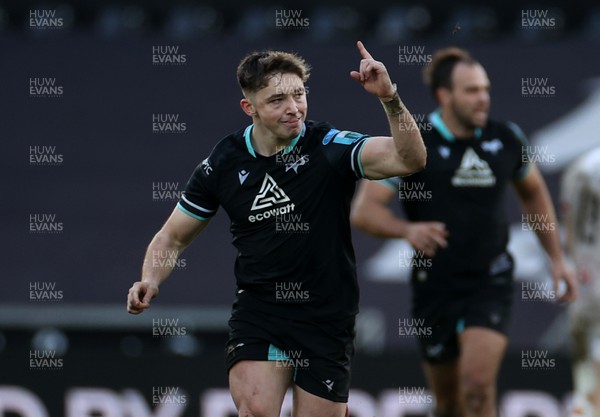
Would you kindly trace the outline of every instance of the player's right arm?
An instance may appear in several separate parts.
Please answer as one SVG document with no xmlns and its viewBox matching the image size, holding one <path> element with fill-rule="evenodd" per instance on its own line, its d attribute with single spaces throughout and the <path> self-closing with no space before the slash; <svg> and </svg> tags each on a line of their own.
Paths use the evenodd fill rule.
<svg viewBox="0 0 600 417">
<path fill-rule="evenodd" d="M 447 247 L 446 239 L 448 235 L 444 223 L 438 222 L 411 222 L 397 217 L 389 207 L 396 194 L 395 190 L 376 181 L 362 180 L 352 205 L 351 221 L 354 226 L 363 231 L 372 235 L 383 238 L 405 238 L 417 251 L 423 251 L 425 255 L 430 257 L 434 256 L 438 247 Z"/>
<path fill-rule="evenodd" d="M 158 295 L 160 285 L 170 274 L 179 256 L 185 249 L 205 228 L 209 222 L 196 219 L 176 207 L 167 221 L 154 237 L 150 243 L 146 252 L 142 269 L 142 277 L 140 281 L 133 284 L 128 294 L 127 305 L 128 312 L 132 314 L 138 314 L 150 307 L 150 301 Z"/>
</svg>

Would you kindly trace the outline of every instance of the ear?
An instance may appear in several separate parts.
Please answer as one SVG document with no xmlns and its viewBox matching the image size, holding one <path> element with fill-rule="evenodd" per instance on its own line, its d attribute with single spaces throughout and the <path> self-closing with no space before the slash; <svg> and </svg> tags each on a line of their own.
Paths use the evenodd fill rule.
<svg viewBox="0 0 600 417">
<path fill-rule="evenodd" d="M 251 117 L 256 115 L 256 111 L 252 103 L 247 98 L 243 98 L 240 102 L 240 105 L 244 113 Z"/>
<path fill-rule="evenodd" d="M 450 103 L 451 99 L 451 91 L 445 87 L 441 87 L 436 90 L 436 97 L 438 102 L 441 107 L 447 106 Z"/>
</svg>

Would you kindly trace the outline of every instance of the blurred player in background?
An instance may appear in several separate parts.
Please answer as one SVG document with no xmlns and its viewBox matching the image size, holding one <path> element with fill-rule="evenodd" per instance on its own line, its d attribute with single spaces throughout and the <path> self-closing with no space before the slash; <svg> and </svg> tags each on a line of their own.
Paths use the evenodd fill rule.
<svg viewBox="0 0 600 417">
<path fill-rule="evenodd" d="M 597 148 L 574 162 L 564 174 L 561 186 L 561 204 L 567 239 L 567 251 L 573 260 L 580 287 L 580 297 L 570 308 L 574 346 L 574 402 L 571 416 L 588 417 L 600 417 L 600 148 Z"/>
<path fill-rule="evenodd" d="M 400 123 L 415 124 L 414 120 L 400 99 L 384 65 L 374 59 L 359 41 L 360 69 L 349 74 L 367 90 L 381 100 L 391 128 L 392 137 L 373 137 L 349 131 L 340 131 L 325 123 L 306 121 L 307 104 L 304 84 L 309 77 L 309 68 L 303 59 L 293 54 L 275 51 L 255 52 L 244 58 L 238 67 L 237 75 L 244 97 L 241 101 L 242 111 L 252 118 L 253 124 L 224 138 L 195 170 L 177 207 L 149 245 L 144 262 L 141 281 L 133 284 L 128 297 L 128 311 L 136 315 L 147 309 L 159 286 L 171 272 L 171 267 L 153 267 L 153 254 L 158 253 L 177 257 L 202 231 L 221 205 L 230 217 L 233 242 L 238 251 L 235 267 L 237 290 L 230 321 L 230 336 L 226 348 L 226 359 L 232 396 L 241 417 L 278 417 L 287 388 L 293 387 L 293 416 L 298 417 L 342 417 L 346 413 L 353 353 L 355 316 L 358 312 L 358 290 L 349 221 L 350 205 L 356 181 L 361 178 L 378 179 L 412 173 L 424 168 L 426 153 L 418 129 L 401 132 L 398 127 Z"/>
<path fill-rule="evenodd" d="M 425 71 L 426 81 L 440 107 L 428 116 L 432 128 L 421 131 L 428 153 L 427 168 L 412 176 L 381 181 L 363 181 L 355 198 L 351 220 L 354 225 L 371 234 L 386 238 L 406 238 L 415 250 L 415 257 L 432 261 L 413 263 L 411 282 L 413 293 L 412 315 L 432 331 L 431 337 L 419 337 L 426 378 L 436 397 L 436 417 L 496 417 L 496 378 L 508 341 L 507 337 L 513 293 L 513 259 L 507 251 L 508 224 L 504 210 L 504 195 L 507 187 L 512 184 L 541 243 L 551 260 L 555 291 L 562 279 L 567 285 L 562 300 L 572 300 L 576 293 L 574 278 L 565 266 L 557 232 L 546 226 L 556 221 L 550 197 L 540 172 L 527 158 L 526 140 L 520 129 L 512 123 L 501 123 L 489 120 L 490 83 L 483 67 L 463 49 L 447 48 L 437 52 Z M 408 220 L 397 218 L 388 205 L 399 196 Z M 410 197 L 412 190 L 426 190 L 432 198 Z"/>
</svg>

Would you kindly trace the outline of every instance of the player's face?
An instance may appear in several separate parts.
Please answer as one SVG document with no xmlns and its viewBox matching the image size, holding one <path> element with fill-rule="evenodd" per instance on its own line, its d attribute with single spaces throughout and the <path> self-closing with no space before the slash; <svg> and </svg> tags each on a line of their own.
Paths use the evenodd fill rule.
<svg viewBox="0 0 600 417">
<path fill-rule="evenodd" d="M 486 73 L 482 66 L 478 64 L 473 65 L 460 63 L 455 66 L 452 76 L 452 89 L 449 96 L 449 106 L 456 120 L 466 128 L 473 129 L 485 126 L 487 122 L 490 103 L 490 83 Z"/>
<path fill-rule="evenodd" d="M 267 129 L 274 136 L 281 139 L 288 139 L 296 137 L 300 133 L 307 114 L 307 108 L 306 91 L 303 83 L 300 77 L 295 74 L 289 73 L 277 74 L 270 78 L 268 85 L 254 94 L 251 100 L 255 110 L 254 121 L 255 125 L 261 124 L 263 129 Z"/>
</svg>

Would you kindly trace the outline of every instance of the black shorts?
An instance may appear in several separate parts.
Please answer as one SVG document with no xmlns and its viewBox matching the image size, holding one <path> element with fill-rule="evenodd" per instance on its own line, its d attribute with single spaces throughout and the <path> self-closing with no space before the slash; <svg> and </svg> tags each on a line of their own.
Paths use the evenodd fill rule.
<svg viewBox="0 0 600 417">
<path fill-rule="evenodd" d="M 225 350 L 225 359 L 228 372 L 239 360 L 274 361 L 276 366 L 293 368 L 292 379 L 295 384 L 309 393 L 334 402 L 347 402 L 350 383 L 351 363 L 354 352 L 354 317 L 332 322 L 312 322 L 284 319 L 256 311 L 236 309 L 229 322 L 231 330 Z"/>
<path fill-rule="evenodd" d="M 427 283 L 422 283 L 417 280 L 412 280 L 413 300 L 412 312 L 414 321 L 421 323 L 427 331 L 421 332 L 418 336 L 421 353 L 425 361 L 432 364 L 449 362 L 455 360 L 459 355 L 458 334 L 468 327 L 483 327 L 491 329 L 506 335 L 510 324 L 511 308 L 513 300 L 513 279 L 511 270 L 495 276 L 470 277 L 471 284 L 466 285 L 463 280 L 462 285 L 447 289 L 436 288 Z"/>
</svg>

